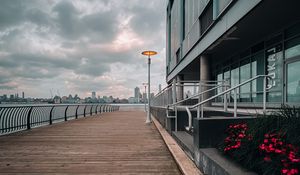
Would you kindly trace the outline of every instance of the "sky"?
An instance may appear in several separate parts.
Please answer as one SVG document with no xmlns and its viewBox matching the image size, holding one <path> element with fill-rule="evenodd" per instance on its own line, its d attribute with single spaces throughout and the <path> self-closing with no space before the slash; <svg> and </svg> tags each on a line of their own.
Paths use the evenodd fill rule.
<svg viewBox="0 0 300 175">
<path fill-rule="evenodd" d="M 159 53 L 152 57 L 151 68 L 151 91 L 157 93 L 159 84 L 165 85 L 165 35 L 165 14 L 166 4 L 165 0 L 42 0 L 1 0 L 0 11 L 0 96 L 6 94 L 25 93 L 25 97 L 32 97 L 49 98 L 53 95 L 73 95 L 77 94 L 82 98 L 91 96 L 91 92 L 95 91 L 98 96 L 110 96 L 124 98 L 134 96 L 134 88 L 139 87 L 144 92 L 143 83 L 147 82 L 147 58 L 140 53 L 145 50 L 154 50 Z"/>
</svg>

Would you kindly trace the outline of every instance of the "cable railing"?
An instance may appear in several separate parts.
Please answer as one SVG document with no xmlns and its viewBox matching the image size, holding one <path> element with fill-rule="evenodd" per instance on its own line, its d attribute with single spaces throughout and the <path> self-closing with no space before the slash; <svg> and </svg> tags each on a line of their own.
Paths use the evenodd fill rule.
<svg viewBox="0 0 300 175">
<path fill-rule="evenodd" d="M 54 123 L 76 119 L 80 117 L 92 116 L 92 115 L 105 112 L 111 112 L 119 110 L 119 106 L 110 105 L 102 104 L 59 104 L 55 105 L 49 104 L 44 105 L 6 105 L 0 106 L 0 135 L 6 134 L 22 130 L 30 129 L 36 127 L 49 124 L 50 126 Z"/>
</svg>

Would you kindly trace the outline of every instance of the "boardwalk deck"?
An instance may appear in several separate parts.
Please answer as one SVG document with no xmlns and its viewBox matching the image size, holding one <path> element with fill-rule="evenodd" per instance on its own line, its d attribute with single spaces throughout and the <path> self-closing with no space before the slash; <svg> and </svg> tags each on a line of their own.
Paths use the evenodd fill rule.
<svg viewBox="0 0 300 175">
<path fill-rule="evenodd" d="M 149 125 L 145 125 L 145 113 L 141 112 L 115 112 L 102 114 L 100 116 L 83 118 L 66 122 L 38 128 L 27 131 L 20 132 L 5 136 L 0 136 L 0 174 L 54 174 L 151 174 L 181 174 L 177 166 L 158 132 L 153 124 Z"/>
</svg>

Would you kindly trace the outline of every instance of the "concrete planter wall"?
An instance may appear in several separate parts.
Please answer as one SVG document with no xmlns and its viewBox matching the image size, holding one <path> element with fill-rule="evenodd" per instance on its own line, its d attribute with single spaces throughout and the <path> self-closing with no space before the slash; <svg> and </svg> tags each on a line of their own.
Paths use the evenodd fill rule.
<svg viewBox="0 0 300 175">
<path fill-rule="evenodd" d="M 202 118 L 200 119 L 194 118 L 193 124 L 194 130 L 193 137 L 194 135 L 194 144 L 195 148 L 214 148 L 218 147 L 218 144 L 223 141 L 222 140 L 225 136 L 225 131 L 230 124 L 245 122 L 255 119 L 255 117 L 235 117 L 237 118 L 229 117 L 220 117 L 216 118 Z"/>
</svg>

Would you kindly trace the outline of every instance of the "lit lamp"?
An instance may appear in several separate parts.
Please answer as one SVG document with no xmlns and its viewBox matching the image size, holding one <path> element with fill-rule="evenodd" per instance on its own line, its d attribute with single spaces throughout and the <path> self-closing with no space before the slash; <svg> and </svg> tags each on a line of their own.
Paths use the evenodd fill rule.
<svg viewBox="0 0 300 175">
<path fill-rule="evenodd" d="M 151 122 L 150 107 L 150 68 L 151 60 L 150 56 L 156 55 L 158 53 L 154 51 L 144 51 L 143 50 L 142 55 L 144 55 L 148 56 L 148 109 L 147 114 L 146 123 L 150 123 Z"/>
</svg>

